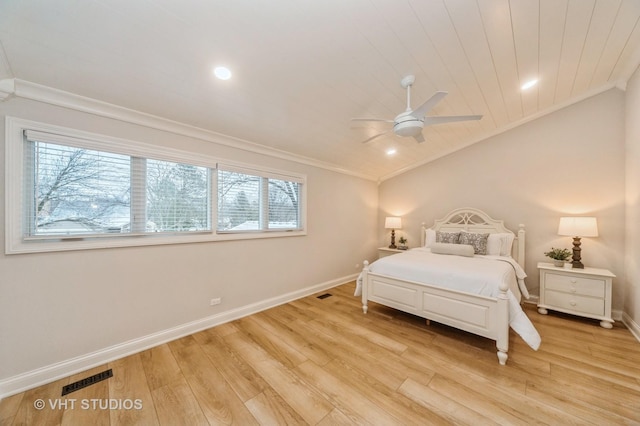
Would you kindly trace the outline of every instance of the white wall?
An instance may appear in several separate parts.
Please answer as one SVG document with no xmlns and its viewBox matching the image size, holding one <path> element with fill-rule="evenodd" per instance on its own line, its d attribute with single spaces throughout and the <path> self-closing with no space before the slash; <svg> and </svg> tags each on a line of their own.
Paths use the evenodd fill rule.
<svg viewBox="0 0 640 426">
<path fill-rule="evenodd" d="M 403 216 L 403 233 L 407 233 L 410 245 L 418 244 L 420 223 L 424 221 L 430 224 L 454 208 L 477 207 L 496 219 L 503 219 L 506 226 L 515 231 L 520 223 L 527 225 L 526 258 L 527 286 L 537 295 L 539 275 L 536 266 L 539 261 L 549 261 L 542 254 L 553 246 L 571 248 L 572 238 L 556 236 L 560 216 L 574 214 L 597 216 L 600 237 L 582 239 L 583 261 L 587 266 L 608 268 L 618 276 L 614 283 L 613 308 L 621 310 L 623 305 L 625 274 L 623 265 L 624 239 L 624 92 L 613 89 L 473 145 L 396 177 L 382 182 L 379 193 L 380 209 L 378 228 L 382 229 L 382 217 L 391 214 Z M 379 231 L 379 244 L 387 243 L 388 233 Z"/>
<path fill-rule="evenodd" d="M 307 174 L 308 219 L 307 236 L 192 244 L 121 248 L 20 255 L 0 255 L 0 385 L 22 376 L 28 383 L 31 373 L 38 380 L 46 378 L 47 372 L 39 374 L 37 369 L 46 369 L 63 362 L 90 355 L 94 352 L 228 311 L 236 310 L 317 286 L 336 285 L 360 271 L 354 266 L 375 255 L 377 216 L 377 183 L 325 169 L 267 156 L 19 98 L 0 103 L 2 150 L 0 187 L 4 189 L 4 116 L 9 115 L 139 141 L 173 147 L 225 159 Z M 213 307 L 209 306 L 209 299 L 221 296 L 223 304 Z M 4 223 L 4 208 L 0 208 L 0 223 Z M 0 393 L 12 391 L 9 384 Z M 0 236 L 4 240 L 4 227 L 0 227 Z M 53 368 L 51 373 L 65 371 Z"/>
<path fill-rule="evenodd" d="M 626 172 L 626 254 L 625 258 L 626 280 L 626 294 L 624 308 L 625 312 L 634 324 L 636 334 L 640 339 L 640 288 L 640 119 L 640 69 L 638 69 L 627 84 L 626 99 L 626 142 L 625 146 Z"/>
</svg>

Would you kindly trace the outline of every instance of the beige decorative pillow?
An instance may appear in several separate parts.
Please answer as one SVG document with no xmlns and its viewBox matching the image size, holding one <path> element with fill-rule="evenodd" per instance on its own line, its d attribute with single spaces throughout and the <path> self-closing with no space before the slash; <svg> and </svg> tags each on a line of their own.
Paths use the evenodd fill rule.
<svg viewBox="0 0 640 426">
<path fill-rule="evenodd" d="M 472 246 L 463 244 L 443 243 L 434 243 L 431 247 L 431 253 L 450 255 L 454 255 L 470 257 L 474 257 L 474 250 Z"/>
</svg>

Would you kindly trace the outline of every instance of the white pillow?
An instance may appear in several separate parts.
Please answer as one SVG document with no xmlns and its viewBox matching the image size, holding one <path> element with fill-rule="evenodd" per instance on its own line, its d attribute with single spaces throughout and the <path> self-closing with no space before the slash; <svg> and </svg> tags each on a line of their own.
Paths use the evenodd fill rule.
<svg viewBox="0 0 640 426">
<path fill-rule="evenodd" d="M 515 237 L 515 235 L 511 233 L 504 233 L 503 236 L 503 241 L 502 248 L 500 254 L 502 256 L 511 256 L 512 250 L 512 245 L 514 241 Z"/>
<path fill-rule="evenodd" d="M 465 244 L 445 243 L 433 243 L 431 247 L 431 253 L 450 255 L 454 255 L 470 257 L 474 257 L 474 250 L 473 246 Z"/>
<path fill-rule="evenodd" d="M 500 256 L 502 249 L 503 240 L 501 234 L 495 233 L 491 233 L 488 238 L 487 245 L 487 255 Z"/>
<path fill-rule="evenodd" d="M 425 247 L 428 248 L 432 246 L 436 241 L 436 231 L 430 228 L 429 228 L 425 230 Z"/>
<path fill-rule="evenodd" d="M 512 245 L 515 237 L 515 235 L 511 233 L 493 233 L 489 235 L 487 243 L 487 255 L 506 256 L 511 256 Z"/>
</svg>

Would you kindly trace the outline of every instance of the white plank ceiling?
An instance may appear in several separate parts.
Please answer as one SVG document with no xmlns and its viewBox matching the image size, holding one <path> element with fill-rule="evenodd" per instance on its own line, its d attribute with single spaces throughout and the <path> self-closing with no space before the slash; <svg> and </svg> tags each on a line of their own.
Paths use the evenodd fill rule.
<svg viewBox="0 0 640 426">
<path fill-rule="evenodd" d="M 640 0 L 267 0 L 0 0 L 0 79 L 15 78 L 107 102 L 301 156 L 362 175 L 382 179 L 454 151 L 529 119 L 617 85 L 622 88 L 640 62 Z M 481 121 L 436 125 L 424 129 L 425 143 L 391 134 L 364 145 L 360 142 L 379 131 L 379 127 L 351 127 L 352 117 L 376 117 L 392 119 L 406 108 L 406 94 L 399 82 L 407 73 L 417 76 L 412 92 L 412 105 L 417 106 L 439 89 L 450 92 L 428 115 L 483 114 Z M 232 68 L 233 78 L 225 82 L 212 77 L 212 67 L 222 64 Z M 539 78 L 539 84 L 525 93 L 519 87 L 531 78 Z M 398 150 L 394 157 L 384 154 L 392 146 Z"/>
</svg>

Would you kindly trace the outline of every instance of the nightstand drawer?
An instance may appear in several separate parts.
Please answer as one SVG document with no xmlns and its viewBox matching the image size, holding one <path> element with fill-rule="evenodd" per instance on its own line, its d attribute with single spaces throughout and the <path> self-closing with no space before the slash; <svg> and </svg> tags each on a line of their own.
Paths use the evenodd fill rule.
<svg viewBox="0 0 640 426">
<path fill-rule="evenodd" d="M 545 289 L 550 290 L 578 295 L 605 298 L 605 280 L 572 276 L 551 273 L 547 273 L 546 276 Z"/>
<path fill-rule="evenodd" d="M 605 300 L 602 298 L 598 298 L 586 297 L 574 294 L 570 294 L 554 291 L 547 289 L 545 292 L 545 302 L 548 304 L 564 310 L 595 315 L 605 315 Z"/>
</svg>

